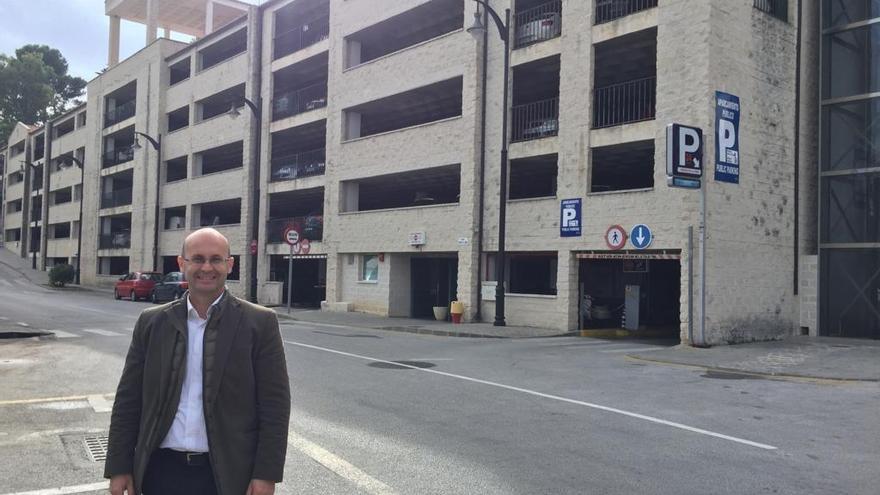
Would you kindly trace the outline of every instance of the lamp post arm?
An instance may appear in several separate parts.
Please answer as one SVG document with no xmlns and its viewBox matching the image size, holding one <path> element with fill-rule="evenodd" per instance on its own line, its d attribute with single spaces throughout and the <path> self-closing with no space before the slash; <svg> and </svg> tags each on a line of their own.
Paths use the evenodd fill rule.
<svg viewBox="0 0 880 495">
<path fill-rule="evenodd" d="M 508 40 L 509 30 L 498 14 L 486 1 L 482 0 L 473 0 L 477 3 L 485 8 L 490 15 L 494 21 L 499 31 L 501 37 L 506 43 Z"/>
<path fill-rule="evenodd" d="M 255 116 L 259 119 L 261 118 L 261 112 L 258 105 L 249 99 L 245 97 L 241 98 L 245 104 L 253 111 Z M 258 100 L 259 102 L 259 97 Z"/>
<path fill-rule="evenodd" d="M 135 131 L 134 133 L 137 135 L 141 136 L 145 139 L 150 142 L 150 143 L 154 148 L 157 152 L 160 148 L 160 144 L 157 140 L 146 134 L 141 132 Z"/>
</svg>

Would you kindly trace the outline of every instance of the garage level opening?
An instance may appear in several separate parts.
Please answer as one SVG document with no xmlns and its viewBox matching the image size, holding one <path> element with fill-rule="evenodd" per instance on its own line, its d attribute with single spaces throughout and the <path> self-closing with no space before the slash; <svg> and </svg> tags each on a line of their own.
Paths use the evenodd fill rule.
<svg viewBox="0 0 880 495">
<path fill-rule="evenodd" d="M 681 269 L 678 255 L 658 254 L 597 254 L 580 254 L 579 277 L 579 316 L 582 329 L 624 329 L 633 332 L 634 336 L 669 338 L 677 337 L 680 332 L 680 287 Z"/>
</svg>

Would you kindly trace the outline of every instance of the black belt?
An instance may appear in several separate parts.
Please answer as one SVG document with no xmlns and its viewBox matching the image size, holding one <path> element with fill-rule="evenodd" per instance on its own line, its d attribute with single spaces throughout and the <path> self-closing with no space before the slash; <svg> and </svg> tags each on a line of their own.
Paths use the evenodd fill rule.
<svg viewBox="0 0 880 495">
<path fill-rule="evenodd" d="M 209 465 L 209 456 L 207 452 L 187 452 L 164 448 L 158 450 L 157 453 L 165 457 L 173 460 L 187 466 L 205 466 Z"/>
</svg>

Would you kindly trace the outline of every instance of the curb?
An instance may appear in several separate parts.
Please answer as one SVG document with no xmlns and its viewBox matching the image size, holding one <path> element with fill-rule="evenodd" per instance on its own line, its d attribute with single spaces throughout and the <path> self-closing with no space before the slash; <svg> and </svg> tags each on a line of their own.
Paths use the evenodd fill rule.
<svg viewBox="0 0 880 495">
<path fill-rule="evenodd" d="M 648 330 L 635 331 L 631 330 L 611 328 L 612 329 L 583 329 L 571 333 L 583 337 L 609 339 L 649 338 L 662 338 L 668 336 L 668 332 Z"/>
<path fill-rule="evenodd" d="M 712 366 L 679 362 L 639 356 L 634 354 L 627 354 L 625 357 L 629 359 L 656 364 L 669 365 L 685 367 L 728 374 L 734 374 L 751 376 L 759 378 L 783 381 L 789 381 L 832 384 L 851 383 L 876 383 L 880 382 L 880 378 L 845 378 L 821 376 L 810 375 L 798 373 L 788 373 L 764 372 L 716 366 Z"/>
<path fill-rule="evenodd" d="M 559 334 L 549 335 L 516 337 L 501 335 L 488 335 L 469 332 L 460 332 L 444 330 L 439 330 L 421 327 L 411 326 L 413 327 L 399 326 L 383 327 L 379 326 L 345 325 L 334 323 L 333 326 L 341 326 L 360 329 L 369 330 L 392 331 L 396 332 L 449 337 L 474 338 L 499 339 L 513 339 L 544 338 L 573 336 L 577 336 L 578 332 L 570 332 Z M 319 325 L 329 325 L 331 324 L 299 319 L 293 316 L 277 312 L 278 318 L 305 323 L 311 323 Z"/>
</svg>

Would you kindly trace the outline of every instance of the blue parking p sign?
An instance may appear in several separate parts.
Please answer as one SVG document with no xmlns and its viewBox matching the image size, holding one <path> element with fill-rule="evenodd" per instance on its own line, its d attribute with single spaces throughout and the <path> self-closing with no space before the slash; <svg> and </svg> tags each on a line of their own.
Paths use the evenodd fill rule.
<svg viewBox="0 0 880 495">
<path fill-rule="evenodd" d="M 560 232 L 560 237 L 574 237 L 581 236 L 582 231 L 581 206 L 581 198 L 576 198 L 572 199 L 565 199 L 561 201 Z"/>
</svg>

